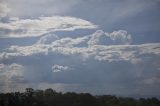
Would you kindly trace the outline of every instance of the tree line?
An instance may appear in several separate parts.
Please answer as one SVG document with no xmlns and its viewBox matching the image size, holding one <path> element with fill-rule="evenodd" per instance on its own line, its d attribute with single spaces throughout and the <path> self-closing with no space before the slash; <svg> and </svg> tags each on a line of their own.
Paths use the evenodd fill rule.
<svg viewBox="0 0 160 106">
<path fill-rule="evenodd" d="M 106 95 L 94 96 L 88 93 L 79 93 L 69 92 L 65 93 L 57 92 L 54 90 L 50 88 L 45 90 L 35 90 L 31 88 L 26 88 L 26 91 L 24 92 L 18 92 L 4 93 L 0 93 L 0 106 L 160 106 L 160 100 L 156 98 L 141 98 L 137 99 L 128 97 L 117 97 L 113 95 Z"/>
</svg>

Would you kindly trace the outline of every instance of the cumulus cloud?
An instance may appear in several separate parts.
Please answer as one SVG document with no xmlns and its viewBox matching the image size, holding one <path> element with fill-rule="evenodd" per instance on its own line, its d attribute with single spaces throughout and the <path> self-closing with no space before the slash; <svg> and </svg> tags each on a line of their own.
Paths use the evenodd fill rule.
<svg viewBox="0 0 160 106">
<path fill-rule="evenodd" d="M 91 39 L 88 41 L 88 45 L 90 46 L 99 45 L 116 45 L 114 44 L 118 45 L 131 44 L 132 39 L 130 34 L 128 34 L 128 32 L 124 30 L 119 30 L 111 32 L 112 33 L 105 32 L 102 30 L 97 30 L 96 32 L 90 35 Z"/>
<path fill-rule="evenodd" d="M 81 56 L 84 60 L 88 58 L 94 58 L 95 60 L 102 61 L 123 61 L 121 60 L 128 61 L 129 61 L 135 64 L 138 59 L 140 62 L 140 56 L 151 54 L 156 55 L 160 55 L 159 43 L 153 43 L 137 45 L 128 45 L 131 39 L 131 35 L 127 33 L 127 32 L 123 30 L 115 31 L 111 33 L 107 33 L 102 31 L 103 30 L 99 30 L 94 33 L 93 34 L 81 37 L 73 38 L 67 37 L 59 39 L 57 35 L 51 34 L 41 37 L 39 41 L 36 43 L 30 46 L 12 46 L 1 53 L 0 54 L 0 59 L 3 60 L 9 58 L 20 56 L 30 56 L 38 54 L 43 54 L 47 55 L 48 53 L 55 54 L 60 54 L 68 56 L 76 55 Z M 109 45 L 102 43 L 101 38 L 102 36 L 103 40 L 105 36 L 105 38 L 118 43 L 121 45 Z M 88 44 L 81 47 L 77 46 L 77 45 L 85 43 Z"/>
<path fill-rule="evenodd" d="M 14 21 L 12 21 L 8 23 L 0 23 L 0 38 L 19 37 L 31 37 L 42 36 L 44 34 L 57 31 L 72 31 L 76 29 L 93 29 L 97 28 L 97 26 L 90 22 L 82 19 L 73 17 L 68 17 L 54 16 L 52 17 L 41 17 L 38 19 L 21 19 Z"/>
<path fill-rule="evenodd" d="M 97 30 L 96 32 L 90 35 L 91 37 L 91 38 L 88 42 L 89 47 L 90 46 L 97 45 L 102 43 L 102 40 L 106 39 L 105 33 L 101 30 Z"/>
<path fill-rule="evenodd" d="M 111 33 L 105 33 L 106 36 L 110 37 L 113 41 L 114 43 L 119 44 L 130 44 L 132 39 L 130 34 L 128 34 L 128 32 L 124 30 L 117 30 L 119 31 L 114 31 Z"/>
<path fill-rule="evenodd" d="M 80 37 L 73 38 L 69 37 L 61 38 L 57 35 L 51 34 L 47 34 L 39 39 L 35 44 L 28 46 L 13 45 L 8 48 L 4 49 L 0 54 L 0 62 L 2 62 L 0 65 L 0 70 L 7 66 L 3 62 L 10 62 L 10 63 L 18 61 L 23 62 L 23 64 L 27 64 L 29 67 L 25 74 L 25 79 L 27 82 L 38 83 L 39 86 L 43 86 L 42 82 L 45 84 L 48 83 L 62 83 L 70 85 L 70 84 L 75 83 L 79 85 L 88 84 L 88 83 L 92 85 L 92 81 L 96 85 L 101 82 L 102 86 L 102 89 L 104 89 L 103 85 L 110 84 L 109 87 L 114 86 L 120 86 L 117 84 L 124 84 L 121 89 L 125 91 L 125 87 L 137 85 L 139 84 L 143 86 L 144 85 L 153 84 L 151 85 L 159 84 L 159 79 L 155 76 L 159 73 L 157 71 L 159 67 L 160 47 L 160 43 L 150 43 L 135 45 L 131 45 L 124 43 L 128 37 L 126 36 L 130 36 L 127 32 L 119 30 L 113 33 L 117 34 L 108 33 L 111 35 L 106 35 L 106 32 L 99 30 L 92 34 Z M 102 43 L 101 39 L 99 40 L 95 40 L 103 37 L 111 41 L 119 39 L 125 41 L 120 43 L 119 45 L 114 43 L 110 44 Z M 21 77 L 17 79 L 22 79 L 16 81 L 23 81 L 23 73 Z M 99 87 L 93 86 L 93 89 L 99 90 Z M 15 78 L 12 78 L 11 82 L 15 82 Z M 18 70 L 18 68 L 14 68 L 12 65 L 12 69 Z M 122 82 L 125 80 L 131 80 L 128 82 Z M 140 90 L 139 92 L 143 90 L 142 88 L 138 87 Z M 14 77 L 19 75 L 13 74 Z M 121 73 L 125 73 L 124 77 Z M 90 41 L 95 41 L 94 44 Z M 86 44 L 84 45 L 78 46 L 81 44 Z M 86 89 L 89 87 L 85 85 Z M 133 92 L 138 92 L 132 88 L 135 91 Z M 116 37 L 119 35 L 121 37 Z M 132 67 L 131 69 L 127 67 Z M 5 77 L 0 77 L 1 79 Z M 1 71 L 2 73 L 5 71 Z M 73 78 L 70 76 L 74 76 Z M 154 90 L 158 91 L 157 89 Z"/>
<path fill-rule="evenodd" d="M 60 65 L 54 64 L 52 67 L 53 72 L 59 72 L 64 71 L 69 69 L 69 67 L 67 66 Z"/>
<path fill-rule="evenodd" d="M 93 58 L 96 60 L 101 61 L 110 61 L 108 62 L 117 61 L 129 61 L 133 63 L 136 63 L 136 61 L 140 61 L 143 56 L 148 55 L 148 56 L 151 55 L 159 56 L 160 54 L 160 47 L 159 49 L 160 44 L 158 43 L 152 43 L 137 45 L 107 45 L 93 44 L 93 41 L 92 43 L 94 37 L 90 37 L 90 35 L 88 36 L 81 37 L 75 38 L 68 38 L 70 37 L 63 38 L 56 40 L 49 44 L 37 43 L 33 45 L 29 46 L 11 46 L 11 47 L 6 49 L 4 52 L 0 53 L 0 59 L 3 60 L 9 58 L 7 59 L 14 57 L 12 58 L 19 56 L 30 56 L 34 55 L 41 54 L 47 55 L 48 53 L 53 54 L 60 54 L 68 56 L 71 56 L 76 55 L 82 57 L 82 59 Z M 87 42 L 91 42 L 87 45 L 82 47 L 78 47 L 77 45 L 82 43 L 86 43 Z M 122 36 L 122 39 L 126 39 L 126 37 Z M 128 34 L 123 34 L 126 35 Z"/>
</svg>

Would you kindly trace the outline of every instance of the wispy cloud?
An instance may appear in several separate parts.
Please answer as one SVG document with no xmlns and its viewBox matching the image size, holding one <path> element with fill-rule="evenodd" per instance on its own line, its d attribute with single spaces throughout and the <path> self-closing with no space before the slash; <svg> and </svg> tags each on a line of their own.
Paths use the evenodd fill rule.
<svg viewBox="0 0 160 106">
<path fill-rule="evenodd" d="M 12 37 L 10 38 L 17 37 L 31 37 L 42 36 L 42 35 L 50 32 L 61 31 L 72 31 L 76 29 L 93 29 L 97 28 L 97 26 L 90 22 L 82 19 L 73 17 L 68 17 L 55 16 L 51 17 L 41 17 L 38 19 L 21 19 L 14 21 L 12 21 L 8 23 L 0 23 L 0 37 L 3 38 L 7 38 Z"/>
<path fill-rule="evenodd" d="M 7 4 L 0 1 L 0 19 L 3 17 L 8 16 L 6 15 L 10 12 L 10 8 L 8 8 Z"/>
<path fill-rule="evenodd" d="M 68 1 L 64 0 L 45 0 L 47 1 L 37 0 L 32 1 L 24 0 L 2 0 L 7 4 L 10 9 L 11 7 L 11 11 L 13 11 L 9 14 L 11 18 L 12 17 L 18 17 L 22 18 L 27 17 L 39 17 L 45 15 L 43 16 L 59 15 L 63 15 L 67 13 L 73 9 L 73 7 L 77 5 L 80 1 L 81 0 L 66 0 Z"/>
</svg>

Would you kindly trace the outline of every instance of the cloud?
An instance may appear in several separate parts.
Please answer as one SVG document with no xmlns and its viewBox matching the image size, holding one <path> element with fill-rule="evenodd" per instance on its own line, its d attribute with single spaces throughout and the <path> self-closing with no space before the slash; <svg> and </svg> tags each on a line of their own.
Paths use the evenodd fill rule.
<svg viewBox="0 0 160 106">
<path fill-rule="evenodd" d="M 24 67 L 22 65 L 15 63 L 9 64 L 9 65 L 1 63 L 0 66 L 0 78 L 1 90 L 4 91 L 10 91 L 10 88 L 13 88 L 10 86 L 14 85 L 18 85 L 16 84 L 24 82 Z"/>
<path fill-rule="evenodd" d="M 10 12 L 10 8 L 8 8 L 7 4 L 2 2 L 0 2 L 0 19 L 3 17 L 8 16 L 6 15 Z"/>
<path fill-rule="evenodd" d="M 88 42 L 89 47 L 90 46 L 97 45 L 101 43 L 101 39 L 102 40 L 106 39 L 105 33 L 101 30 L 97 30 L 95 33 L 91 34 L 91 38 Z"/>
<path fill-rule="evenodd" d="M 110 37 L 110 39 L 111 39 L 115 42 L 113 43 L 120 44 L 130 44 L 132 39 L 130 34 L 126 33 L 128 32 L 124 30 L 117 30 L 119 31 L 114 31 L 111 33 L 106 33 L 105 32 L 106 36 Z"/>
<path fill-rule="evenodd" d="M 59 72 L 64 71 L 69 69 L 69 67 L 67 66 L 60 65 L 54 64 L 52 67 L 53 72 Z"/>
<path fill-rule="evenodd" d="M 159 79 L 160 61 L 160 43 L 158 43 L 158 36 L 154 33 L 158 25 L 157 16 L 159 5 L 158 0 L 131 0 L 125 1 L 99 0 L 45 0 L 47 1 L 39 0 L 1 0 L 0 5 L 0 83 L 0 91 L 11 91 L 15 88 L 18 92 L 27 87 L 32 87 L 38 89 L 43 89 L 53 87 L 53 89 L 64 91 L 87 92 L 98 94 L 146 94 L 156 94 L 160 92 L 159 87 L 160 83 Z M 131 37 L 131 34 L 126 31 L 132 32 L 135 35 Z M 100 28 L 110 31 L 96 30 Z M 93 23 L 97 23 L 101 26 L 99 27 Z M 83 17 L 83 19 L 77 18 L 75 17 Z M 126 29 L 124 30 L 114 30 L 116 29 Z M 147 35 L 153 32 L 151 36 Z M 132 37 L 135 42 L 132 43 Z M 156 20 L 154 22 L 149 20 Z M 139 36 L 140 33 L 143 36 Z"/>
<path fill-rule="evenodd" d="M 18 77 L 16 78 L 20 77 L 18 78 L 23 77 L 23 74 L 24 70 L 23 66 L 15 63 L 9 64 L 11 65 L 6 65 L 2 63 L 1 65 L 0 63 L 0 71 L 1 75 L 2 75 L 8 78 L 9 79 L 15 78 Z"/>
<path fill-rule="evenodd" d="M 42 36 L 37 42 L 37 44 L 49 44 L 53 42 L 54 41 L 59 39 L 57 35 L 53 34 L 49 34 Z"/>
<path fill-rule="evenodd" d="M 66 0 L 68 1 L 64 0 L 50 0 L 42 1 L 36 0 L 32 1 L 24 0 L 5 0 L 5 1 L 11 9 L 12 11 L 9 15 L 12 17 L 18 17 L 22 18 L 27 17 L 38 17 L 43 15 L 47 16 L 56 15 L 63 15 L 69 12 L 71 11 L 69 10 L 72 10 L 74 6 L 78 4 L 80 0 Z"/>
<path fill-rule="evenodd" d="M 133 62 L 132 61 L 143 58 L 143 56 L 148 55 L 150 57 L 149 55 L 160 55 L 160 50 L 159 48 L 160 44 L 158 43 L 151 43 L 149 44 L 133 45 L 117 45 L 107 46 L 109 47 L 105 46 L 97 46 L 97 51 L 99 51 L 95 57 L 96 59 L 100 61 L 104 60 L 113 61 L 120 61 L 122 60 L 129 61 Z"/>
<path fill-rule="evenodd" d="M 49 45 L 35 44 L 31 46 L 23 46 L 25 47 L 21 46 L 12 46 L 9 48 L 5 50 L 7 50 L 11 53 L 6 53 L 8 54 L 4 53 L 6 52 L 2 53 L 2 57 L 4 57 L 8 58 L 10 55 L 11 57 L 14 56 L 12 57 L 17 56 L 30 56 L 36 54 L 43 53 L 41 54 L 46 54 L 48 52 L 49 46 Z"/>
<path fill-rule="evenodd" d="M 131 37 L 127 33 L 126 31 L 120 31 L 115 31 L 106 35 L 108 36 L 115 41 L 118 39 L 118 44 L 120 38 L 120 44 L 122 45 L 106 45 L 97 40 L 103 34 L 99 34 L 99 32 L 105 33 L 101 31 L 96 31 L 96 33 L 86 36 L 82 37 L 74 38 L 67 37 L 55 40 L 55 35 L 49 37 L 49 39 L 51 39 L 50 37 L 54 37 L 53 42 L 49 41 L 51 43 L 46 45 L 43 41 L 42 43 L 36 43 L 30 46 L 12 46 L 6 49 L 1 54 L 0 52 L 0 57 L 1 61 L 6 59 L 13 58 L 19 56 L 30 56 L 40 54 L 44 55 L 53 54 L 59 54 L 67 56 L 78 56 L 85 60 L 89 58 L 94 58 L 95 60 L 102 61 L 110 61 L 108 62 L 117 61 L 129 61 L 133 63 L 135 63 L 139 61 L 146 55 L 150 57 L 150 55 L 153 56 L 153 55 L 158 56 L 160 55 L 160 47 L 159 49 L 160 44 L 158 43 L 151 43 L 136 45 L 126 45 L 126 42 L 130 41 Z M 44 38 L 46 40 L 47 37 L 44 36 L 44 37 L 40 38 L 39 42 Z M 87 44 L 82 46 L 77 46 L 81 44 Z M 98 42 L 99 44 L 96 43 Z"/>
<path fill-rule="evenodd" d="M 17 37 L 15 38 L 28 37 L 32 37 L 41 36 L 48 33 L 58 31 L 72 31 L 76 29 L 93 29 L 97 28 L 97 26 L 90 22 L 82 19 L 73 17 L 68 17 L 55 16 L 51 17 L 41 17 L 38 19 L 21 19 L 14 21 L 12 21 L 8 23 L 0 23 L 0 38 L 12 38 Z"/>
<path fill-rule="evenodd" d="M 105 32 L 101 30 L 97 30 L 96 32 L 90 35 L 91 37 L 92 38 L 88 41 L 88 45 L 90 46 L 99 45 L 115 45 L 115 44 L 117 45 L 130 44 L 132 39 L 130 34 L 126 33 L 128 32 L 124 30 L 120 30 L 114 31 L 111 33 Z"/>
<path fill-rule="evenodd" d="M 57 40 L 53 42 L 52 41 L 52 46 L 55 47 L 74 47 L 79 44 L 86 42 L 87 39 L 88 41 L 89 37 L 88 36 L 84 36 L 84 37 L 73 38 L 67 37 Z"/>
<path fill-rule="evenodd" d="M 1 50 L 0 57 L 0 62 L 2 62 L 0 69 L 4 69 L 5 65 L 4 63 L 20 63 L 25 65 L 25 74 L 24 78 L 27 83 L 19 83 L 24 84 L 22 88 L 28 85 L 31 87 L 41 87 L 46 84 L 46 85 L 56 87 L 54 84 L 58 83 L 66 86 L 61 86 L 63 91 L 71 90 L 80 91 L 85 91 L 95 93 L 122 93 L 118 91 L 120 88 L 123 93 L 129 94 L 131 89 L 135 93 L 139 93 L 148 94 L 152 94 L 153 92 L 146 90 L 145 91 L 149 91 L 146 93 L 144 91 L 144 86 L 151 85 L 150 89 L 154 89 L 154 92 L 160 91 L 156 88 L 156 84 L 159 84 L 159 78 L 155 75 L 159 75 L 159 71 L 157 71 L 159 67 L 160 48 L 160 43 L 150 43 L 134 45 L 130 45 L 123 42 L 128 42 L 128 38 L 129 34 L 125 31 L 120 30 L 111 32 L 106 35 L 107 32 L 101 31 L 99 30 L 92 34 L 80 37 L 73 37 L 75 38 L 67 37 L 61 37 L 57 35 L 50 33 L 43 36 L 36 42 L 32 45 L 27 46 L 13 45 L 8 48 Z M 89 41 L 97 39 L 101 38 L 101 34 L 105 38 L 110 42 L 115 41 L 118 39 L 117 44 L 114 43 L 108 44 L 102 39 L 96 41 L 96 43 L 88 43 Z M 13 78 L 13 82 L 23 81 L 23 73 L 20 81 Z M 12 86 L 8 86 L 8 89 L 17 84 L 12 83 Z M 99 92 L 105 88 L 109 88 L 103 92 Z M 124 41 L 119 43 L 119 39 Z M 4 76 L 0 78 L 4 80 Z M 4 83 L 1 79 L 1 81 L 4 86 Z M 81 90 L 79 89 L 84 88 Z"/>
</svg>

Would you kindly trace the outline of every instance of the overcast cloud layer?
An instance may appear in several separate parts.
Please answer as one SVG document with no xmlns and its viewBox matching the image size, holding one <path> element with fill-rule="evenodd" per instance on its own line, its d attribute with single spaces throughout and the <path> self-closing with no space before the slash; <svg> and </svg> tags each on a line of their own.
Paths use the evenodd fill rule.
<svg viewBox="0 0 160 106">
<path fill-rule="evenodd" d="M 0 3 L 0 88 L 1 92 L 16 91 L 22 91 L 27 87 L 31 87 L 38 89 L 52 88 L 58 91 L 62 91 L 87 92 L 95 94 L 105 94 L 128 95 L 135 95 L 156 96 L 160 95 L 160 36 L 159 38 L 160 30 L 160 16 L 159 14 L 160 0 L 124 0 L 120 1 L 116 0 L 67 0 L 48 0 L 44 1 L 34 0 L 1 0 Z"/>
</svg>

